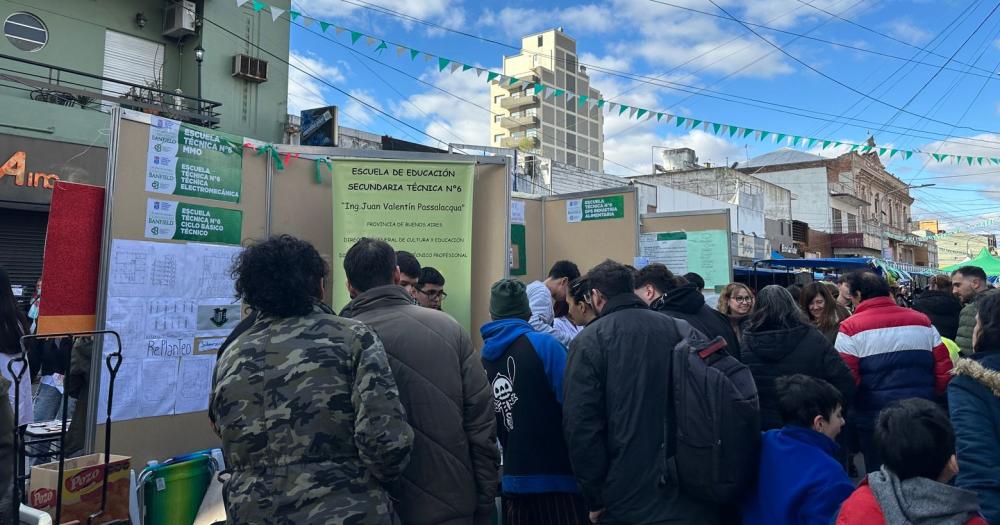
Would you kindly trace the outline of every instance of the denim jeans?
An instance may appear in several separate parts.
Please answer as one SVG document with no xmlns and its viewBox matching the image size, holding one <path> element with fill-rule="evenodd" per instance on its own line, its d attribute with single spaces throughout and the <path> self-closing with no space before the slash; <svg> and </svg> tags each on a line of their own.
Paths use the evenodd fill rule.
<svg viewBox="0 0 1000 525">
<path fill-rule="evenodd" d="M 58 389 L 48 384 L 39 384 L 33 401 L 34 421 L 39 422 L 62 419 L 62 395 Z M 53 454 L 29 458 L 29 464 L 33 465 L 45 463 L 54 460 L 54 455 L 57 450 L 58 441 L 51 443 L 32 446 L 30 452 L 34 454 L 43 454 L 49 451 Z M 76 400 L 70 397 L 67 408 L 70 417 L 74 411 Z"/>
</svg>

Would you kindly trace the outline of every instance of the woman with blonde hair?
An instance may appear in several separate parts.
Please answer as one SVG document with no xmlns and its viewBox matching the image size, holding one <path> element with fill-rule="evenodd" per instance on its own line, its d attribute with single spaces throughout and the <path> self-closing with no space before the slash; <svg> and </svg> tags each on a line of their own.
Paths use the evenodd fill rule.
<svg viewBox="0 0 1000 525">
<path fill-rule="evenodd" d="M 752 313 L 755 302 L 755 298 L 753 293 L 747 285 L 740 283 L 730 283 L 723 290 L 719 298 L 717 310 L 728 317 L 731 325 L 738 339 L 742 340 L 741 326 L 748 316 Z"/>
</svg>

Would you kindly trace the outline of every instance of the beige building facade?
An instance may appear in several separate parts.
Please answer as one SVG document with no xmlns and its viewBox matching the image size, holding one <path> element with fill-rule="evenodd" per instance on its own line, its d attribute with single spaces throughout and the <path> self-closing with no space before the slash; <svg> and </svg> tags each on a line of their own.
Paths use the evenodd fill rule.
<svg viewBox="0 0 1000 525">
<path fill-rule="evenodd" d="M 514 148 L 587 170 L 603 172 L 603 113 L 599 107 L 579 103 L 578 99 L 555 95 L 554 91 L 548 89 L 539 94 L 527 87 L 529 83 L 538 83 L 595 100 L 601 98 L 601 93 L 591 87 L 590 79 L 584 67 L 579 65 L 576 42 L 559 28 L 523 37 L 521 53 L 504 57 L 502 74 L 522 80 L 511 87 L 508 82 L 493 81 L 490 88 L 492 119 L 490 128 L 491 146 Z"/>
</svg>

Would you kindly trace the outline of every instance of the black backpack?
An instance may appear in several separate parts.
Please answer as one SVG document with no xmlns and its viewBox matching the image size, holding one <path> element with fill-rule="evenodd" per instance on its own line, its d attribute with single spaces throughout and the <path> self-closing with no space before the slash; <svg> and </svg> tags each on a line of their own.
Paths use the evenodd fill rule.
<svg viewBox="0 0 1000 525">
<path fill-rule="evenodd" d="M 756 480 L 760 449 L 760 415 L 757 389 L 749 368 L 725 352 L 726 342 L 721 336 L 710 341 L 686 322 L 674 319 L 683 339 L 674 347 L 671 371 L 671 394 L 665 425 L 666 455 L 668 473 L 675 468 L 680 491 L 699 500 L 723 504 L 737 503 Z"/>
</svg>

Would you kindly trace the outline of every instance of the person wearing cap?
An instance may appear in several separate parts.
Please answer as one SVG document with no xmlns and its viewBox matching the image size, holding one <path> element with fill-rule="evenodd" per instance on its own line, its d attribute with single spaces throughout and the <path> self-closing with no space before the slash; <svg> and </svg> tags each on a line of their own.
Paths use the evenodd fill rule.
<svg viewBox="0 0 1000 525">
<path fill-rule="evenodd" d="M 525 285 L 518 280 L 502 279 L 491 287 L 490 312 L 493 321 L 481 327 L 484 344 L 482 354 L 488 380 L 492 386 L 495 414 L 504 467 L 502 479 L 504 518 L 505 525 L 549 523 L 589 524 L 588 515 L 574 477 L 562 431 L 563 376 L 567 355 L 566 348 L 552 335 L 535 331 L 529 322 L 532 313 Z"/>
</svg>

